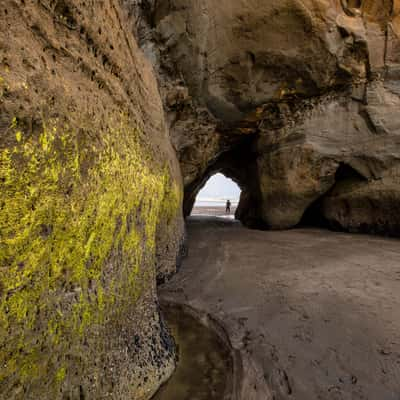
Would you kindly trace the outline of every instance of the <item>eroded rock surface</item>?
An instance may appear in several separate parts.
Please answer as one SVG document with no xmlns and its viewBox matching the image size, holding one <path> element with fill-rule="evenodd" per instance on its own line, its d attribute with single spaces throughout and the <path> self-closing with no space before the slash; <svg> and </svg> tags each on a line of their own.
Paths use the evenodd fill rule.
<svg viewBox="0 0 400 400">
<path fill-rule="evenodd" d="M 137 24 L 142 47 L 157 69 L 174 145 L 178 153 L 185 184 L 185 213 L 189 214 L 197 192 L 211 174 L 220 171 L 233 178 L 245 192 L 237 215 L 246 224 L 286 229 L 299 223 L 305 211 L 321 196 L 331 197 L 330 191 L 335 185 L 335 197 L 340 195 L 341 203 L 326 200 L 321 216 L 340 229 L 384 231 L 390 218 L 392 234 L 399 224 L 398 200 L 399 119 L 397 111 L 399 107 L 399 5 L 397 1 L 382 0 L 270 1 L 188 1 L 172 0 L 165 3 L 142 1 L 143 10 Z M 353 168 L 365 178 L 362 186 L 342 192 L 334 175 L 343 164 Z M 220 160 L 237 148 L 241 148 L 250 175 Z M 372 198 L 382 203 L 382 209 L 396 208 L 388 218 L 384 212 L 369 213 Z M 242 146 L 251 140 L 252 146 Z M 378 196 L 383 189 L 386 194 Z"/>
<path fill-rule="evenodd" d="M 169 140 L 160 98 L 151 65 L 143 57 L 128 26 L 127 18 L 117 1 L 19 1 L 5 0 L 0 7 L 0 296 L 0 399 L 148 399 L 175 368 L 174 345 L 160 318 L 155 287 L 156 264 L 160 270 L 173 270 L 182 230 L 181 205 L 181 178 L 178 164 Z"/>
</svg>

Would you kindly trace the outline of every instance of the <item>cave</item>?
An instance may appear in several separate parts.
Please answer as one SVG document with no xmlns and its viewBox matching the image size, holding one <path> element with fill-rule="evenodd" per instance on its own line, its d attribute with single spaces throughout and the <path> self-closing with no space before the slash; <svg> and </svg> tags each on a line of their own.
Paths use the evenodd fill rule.
<svg viewBox="0 0 400 400">
<path fill-rule="evenodd" d="M 220 173 L 235 182 L 240 189 L 241 192 L 235 215 L 236 219 L 241 221 L 244 225 L 250 228 L 260 228 L 265 226 L 261 218 L 260 210 L 261 198 L 257 166 L 257 152 L 255 145 L 257 138 L 257 134 L 253 134 L 235 140 L 228 150 L 223 151 L 205 170 L 202 174 L 191 183 L 184 188 L 183 212 L 185 217 L 190 216 L 197 196 L 199 192 L 213 175 Z"/>
<path fill-rule="evenodd" d="M 330 207 L 329 200 L 335 197 L 335 194 L 346 188 L 361 186 L 369 181 L 368 179 L 351 166 L 345 163 L 340 163 L 336 171 L 333 185 L 327 192 L 320 196 L 311 204 L 306 209 L 299 225 L 305 227 L 316 227 L 335 230 L 339 231 L 344 230 L 343 226 L 335 219 L 329 217 L 330 211 Z M 345 210 L 345 213 L 349 213 L 350 210 Z M 333 200 L 336 206 L 337 202 L 338 201 Z"/>
</svg>

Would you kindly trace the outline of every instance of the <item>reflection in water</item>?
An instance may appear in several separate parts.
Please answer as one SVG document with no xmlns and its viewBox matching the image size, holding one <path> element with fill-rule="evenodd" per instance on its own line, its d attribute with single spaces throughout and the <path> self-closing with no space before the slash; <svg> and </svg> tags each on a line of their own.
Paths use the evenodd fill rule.
<svg viewBox="0 0 400 400">
<path fill-rule="evenodd" d="M 178 307 L 167 307 L 164 311 L 164 316 L 177 344 L 179 359 L 176 371 L 172 377 L 159 391 L 155 396 L 153 400 L 224 400 L 228 381 L 231 377 L 232 371 L 232 363 L 230 351 L 214 331 L 204 326 L 195 318 Z"/>
</svg>

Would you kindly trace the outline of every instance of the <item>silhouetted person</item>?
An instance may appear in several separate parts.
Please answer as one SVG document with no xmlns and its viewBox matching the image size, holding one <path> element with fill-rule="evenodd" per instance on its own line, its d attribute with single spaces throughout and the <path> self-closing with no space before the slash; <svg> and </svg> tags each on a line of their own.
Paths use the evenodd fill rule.
<svg viewBox="0 0 400 400">
<path fill-rule="evenodd" d="M 227 200 L 226 205 L 226 213 L 230 213 L 231 209 L 231 204 L 230 200 Z"/>
</svg>

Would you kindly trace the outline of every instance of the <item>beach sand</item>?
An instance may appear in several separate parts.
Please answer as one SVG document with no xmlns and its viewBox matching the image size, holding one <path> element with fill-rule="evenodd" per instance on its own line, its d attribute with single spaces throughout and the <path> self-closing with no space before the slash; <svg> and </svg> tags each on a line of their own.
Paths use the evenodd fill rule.
<svg viewBox="0 0 400 400">
<path fill-rule="evenodd" d="M 225 207 L 221 206 L 196 206 L 194 207 L 191 215 L 194 216 L 221 216 L 229 218 L 234 219 L 234 215 L 236 210 L 236 205 L 232 205 L 231 207 L 231 211 L 230 213 L 226 213 L 226 211 Z"/>
<path fill-rule="evenodd" d="M 216 217 L 190 217 L 188 221 L 189 254 L 178 273 L 160 291 L 162 299 L 188 305 L 213 317 L 224 327 L 233 347 L 241 356 L 241 380 L 238 387 L 240 400 L 400 400 L 400 240 L 333 232 L 316 229 L 297 229 L 279 232 L 248 230 L 237 221 Z"/>
</svg>

